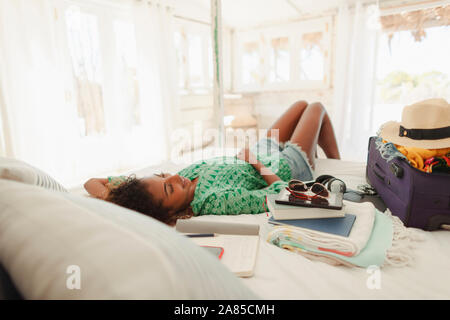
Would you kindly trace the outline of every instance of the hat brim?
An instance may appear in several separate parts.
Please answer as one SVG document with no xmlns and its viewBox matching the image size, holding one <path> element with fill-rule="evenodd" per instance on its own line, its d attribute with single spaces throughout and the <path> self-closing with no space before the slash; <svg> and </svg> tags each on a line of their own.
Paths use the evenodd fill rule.
<svg viewBox="0 0 450 320">
<path fill-rule="evenodd" d="M 399 134 L 400 123 L 393 121 L 389 121 L 383 125 L 380 129 L 379 135 L 385 140 L 392 143 L 403 146 L 408 147 L 414 147 L 426 149 L 435 149 L 450 148 L 450 138 L 441 139 L 437 140 L 416 140 L 406 137 L 400 137 Z"/>
</svg>

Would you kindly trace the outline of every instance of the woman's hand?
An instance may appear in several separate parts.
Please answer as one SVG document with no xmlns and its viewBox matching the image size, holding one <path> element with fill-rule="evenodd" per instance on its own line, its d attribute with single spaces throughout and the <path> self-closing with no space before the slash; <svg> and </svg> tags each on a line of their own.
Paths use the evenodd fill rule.
<svg viewBox="0 0 450 320">
<path fill-rule="evenodd" d="M 109 188 L 107 187 L 108 183 L 108 179 L 100 178 L 90 178 L 84 185 L 84 187 L 88 193 L 92 196 L 96 198 L 105 200 L 109 194 Z"/>
<path fill-rule="evenodd" d="M 278 176 L 273 173 L 269 168 L 265 167 L 249 149 L 250 148 L 243 148 L 236 156 L 237 158 L 245 161 L 252 165 L 255 169 L 255 170 L 259 172 L 268 185 L 271 185 L 273 182 L 281 180 Z"/>
</svg>

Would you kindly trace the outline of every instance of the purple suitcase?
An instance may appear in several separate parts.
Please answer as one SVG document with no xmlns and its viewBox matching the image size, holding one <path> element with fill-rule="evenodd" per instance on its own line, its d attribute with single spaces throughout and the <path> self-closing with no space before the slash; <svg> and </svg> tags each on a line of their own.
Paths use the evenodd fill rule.
<svg viewBox="0 0 450 320">
<path fill-rule="evenodd" d="M 392 213 L 400 218 L 407 227 L 411 227 L 418 228 L 430 231 L 439 229 L 442 224 L 450 225 L 450 175 L 443 173 L 425 173 L 411 166 L 407 160 L 399 157 L 387 162 L 381 155 L 375 144 L 376 136 L 369 139 L 368 155 L 366 171 L 366 177 L 369 184 L 374 187 Z"/>
</svg>

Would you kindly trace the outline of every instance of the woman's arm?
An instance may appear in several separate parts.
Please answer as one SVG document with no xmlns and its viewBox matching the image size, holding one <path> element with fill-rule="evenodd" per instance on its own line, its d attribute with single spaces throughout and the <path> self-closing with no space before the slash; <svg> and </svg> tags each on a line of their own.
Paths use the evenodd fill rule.
<svg viewBox="0 0 450 320">
<path fill-rule="evenodd" d="M 263 165 L 260 161 L 256 161 L 258 162 L 252 166 L 258 171 L 269 186 L 273 183 L 277 181 L 278 181 L 282 180 L 268 168 Z"/>
<path fill-rule="evenodd" d="M 110 190 L 106 185 L 108 183 L 108 179 L 102 178 L 90 178 L 84 185 L 84 187 L 89 194 L 96 198 L 97 198 L 105 200 L 109 194 Z"/>
<path fill-rule="evenodd" d="M 237 158 L 245 161 L 252 165 L 261 175 L 266 182 L 269 186 L 276 181 L 282 180 L 268 168 L 263 165 L 257 158 L 248 148 L 244 148 L 238 153 Z"/>
<path fill-rule="evenodd" d="M 249 214 L 257 214 L 267 212 L 266 197 L 269 194 L 276 194 L 285 188 L 286 183 L 281 180 L 276 182 L 275 182 L 270 186 L 266 188 L 255 190 L 248 190 L 244 188 L 234 188 L 213 192 L 206 197 L 197 215 L 226 215 Z"/>
</svg>

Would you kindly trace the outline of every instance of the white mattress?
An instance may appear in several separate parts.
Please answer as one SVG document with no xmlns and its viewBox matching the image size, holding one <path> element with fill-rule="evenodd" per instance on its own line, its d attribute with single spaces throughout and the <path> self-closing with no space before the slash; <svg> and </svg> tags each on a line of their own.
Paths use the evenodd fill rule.
<svg viewBox="0 0 450 320">
<path fill-rule="evenodd" d="M 221 216 L 204 216 L 192 218 L 206 220 L 252 223 L 261 224 L 261 242 L 254 276 L 250 278 L 244 278 L 243 282 L 263 299 L 450 299 L 450 231 L 441 231 L 427 232 L 418 230 L 424 237 L 424 241 L 411 243 L 415 246 L 414 253 L 415 258 L 413 265 L 402 268 L 387 266 L 380 269 L 380 288 L 371 289 L 367 284 L 373 274 L 362 268 L 350 268 L 342 266 L 333 266 L 317 261 L 311 261 L 298 254 L 287 251 L 270 244 L 265 241 L 269 227 L 266 214 L 253 215 Z M 350 188 L 354 188 L 361 183 L 365 183 L 365 164 L 361 163 L 324 159 L 319 159 L 317 163 L 316 176 L 323 174 L 330 174 L 345 181 Z M 162 166 L 154 166 L 142 169 L 136 172 L 137 176 L 143 176 L 162 171 L 174 173 L 181 167 L 167 163 Z"/>
</svg>

